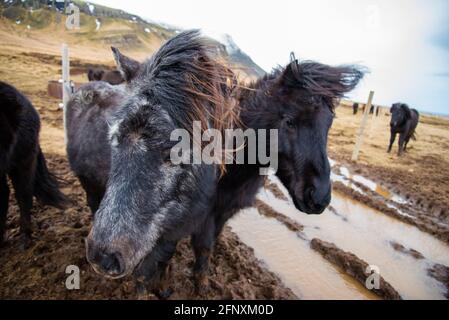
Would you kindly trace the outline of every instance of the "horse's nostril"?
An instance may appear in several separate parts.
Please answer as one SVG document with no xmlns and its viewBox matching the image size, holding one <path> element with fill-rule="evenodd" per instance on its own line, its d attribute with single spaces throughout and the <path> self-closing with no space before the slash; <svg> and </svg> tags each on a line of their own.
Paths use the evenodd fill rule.
<svg viewBox="0 0 449 320">
<path fill-rule="evenodd" d="M 122 274 L 124 270 L 123 265 L 121 262 L 120 254 L 118 253 L 113 253 L 111 254 L 102 254 L 101 259 L 99 264 L 103 271 L 110 274 L 117 275 Z"/>
<path fill-rule="evenodd" d="M 310 199 L 312 199 L 315 192 L 315 190 L 312 186 L 312 188 L 309 188 L 309 195 Z"/>
<path fill-rule="evenodd" d="M 313 197 L 315 190 L 315 188 L 313 187 L 308 187 L 305 191 L 304 197 L 306 202 L 310 205 L 313 205 Z"/>
</svg>

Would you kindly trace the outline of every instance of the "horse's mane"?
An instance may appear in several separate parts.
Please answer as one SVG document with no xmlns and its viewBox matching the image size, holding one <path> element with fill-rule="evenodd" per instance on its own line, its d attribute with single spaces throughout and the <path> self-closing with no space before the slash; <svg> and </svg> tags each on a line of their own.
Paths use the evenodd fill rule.
<svg viewBox="0 0 449 320">
<path fill-rule="evenodd" d="M 213 56 L 215 48 L 212 42 L 206 38 L 201 36 L 198 30 L 184 32 L 169 40 L 145 63 L 139 73 L 149 76 L 149 82 L 144 83 L 148 90 L 149 96 L 153 98 L 155 103 L 164 107 L 172 118 L 184 128 L 190 131 L 192 127 L 193 121 L 201 121 L 203 130 L 211 127 L 222 131 L 226 128 L 232 127 L 237 118 L 237 109 L 231 98 L 232 87 L 229 83 L 233 81 L 234 75 L 232 71 Z"/>
<path fill-rule="evenodd" d="M 137 85 L 147 95 L 154 105 L 159 105 L 163 107 L 176 124 L 192 133 L 193 121 L 200 121 L 202 130 L 210 128 L 216 129 L 223 133 L 226 128 L 232 128 L 238 120 L 237 105 L 232 97 L 233 86 L 235 79 L 233 72 L 216 58 L 216 48 L 212 41 L 205 37 L 201 36 L 198 30 L 183 32 L 169 40 L 148 60 L 142 64 L 133 83 Z M 221 173 L 225 171 L 224 159 L 220 165 Z"/>
<path fill-rule="evenodd" d="M 353 89 L 363 77 L 366 70 L 358 66 L 351 65 L 331 66 L 312 61 L 303 61 L 299 62 L 295 58 L 285 67 L 279 66 L 273 69 L 271 73 L 265 75 L 261 78 L 249 85 L 249 87 L 258 90 L 265 90 L 277 82 L 280 86 L 296 88 L 301 88 L 308 92 L 311 96 L 319 96 L 329 101 L 337 100 L 343 98 L 345 94 Z M 285 75 L 287 68 L 289 72 Z M 282 83 L 278 82 L 282 78 Z M 334 104 L 330 103 L 331 107 Z"/>
</svg>

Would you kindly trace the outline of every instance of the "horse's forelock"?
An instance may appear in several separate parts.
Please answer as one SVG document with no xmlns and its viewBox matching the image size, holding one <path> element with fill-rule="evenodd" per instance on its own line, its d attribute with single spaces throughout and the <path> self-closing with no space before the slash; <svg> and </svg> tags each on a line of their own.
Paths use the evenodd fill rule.
<svg viewBox="0 0 449 320">
<path fill-rule="evenodd" d="M 230 128 L 237 120 L 237 108 L 232 97 L 232 80 L 234 76 L 231 70 L 221 63 L 214 56 L 210 40 L 201 37 L 199 31 L 186 31 L 171 39 L 166 43 L 148 60 L 142 64 L 138 75 L 131 83 L 136 93 L 146 95 L 151 103 L 155 103 L 168 112 L 173 121 L 192 134 L 193 121 L 201 121 L 202 131 L 212 127 L 223 132 L 225 128 Z M 224 164 L 220 167 L 224 170 Z"/>
</svg>

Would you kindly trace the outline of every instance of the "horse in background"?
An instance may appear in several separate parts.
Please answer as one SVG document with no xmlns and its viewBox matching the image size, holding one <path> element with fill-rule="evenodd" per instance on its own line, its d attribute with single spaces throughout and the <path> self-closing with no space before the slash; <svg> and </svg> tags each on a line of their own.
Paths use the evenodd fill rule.
<svg viewBox="0 0 449 320">
<path fill-rule="evenodd" d="M 7 176 L 11 180 L 20 211 L 20 228 L 22 239 L 22 246 L 27 249 L 31 240 L 31 212 L 34 196 L 43 204 L 63 209 L 68 200 L 60 191 L 55 176 L 49 172 L 44 155 L 39 144 L 40 119 L 37 112 L 29 100 L 13 86 L 0 81 L 0 245 L 4 239 L 9 201 L 10 189 L 7 182 Z"/>
<path fill-rule="evenodd" d="M 390 126 L 390 133 L 391 133 L 389 146 L 387 152 L 390 153 L 397 134 L 399 134 L 398 151 L 398 157 L 404 152 L 406 152 L 408 143 L 409 143 L 410 139 L 416 140 L 415 132 L 419 121 L 419 112 L 415 109 L 410 109 L 408 105 L 403 103 L 396 103 L 392 105 L 390 111 L 391 115 Z"/>
<path fill-rule="evenodd" d="M 107 82 L 112 85 L 116 85 L 120 84 L 124 82 L 124 78 L 118 70 L 111 70 L 113 71 L 98 69 L 89 69 L 87 74 L 89 82 L 90 81 L 103 81 Z"/>
<path fill-rule="evenodd" d="M 376 107 L 373 103 L 370 108 L 369 114 L 373 114 L 375 109 L 376 111 L 376 116 L 378 116 L 379 112 L 379 108 L 380 110 L 379 105 L 376 109 Z"/>
<path fill-rule="evenodd" d="M 352 107 L 353 109 L 353 115 L 356 115 L 358 113 L 359 105 L 357 102 L 354 102 Z"/>
<path fill-rule="evenodd" d="M 109 176 L 111 154 L 108 135 L 109 127 L 113 121 L 113 114 L 121 107 L 125 100 L 126 96 L 126 92 L 124 86 L 116 85 L 115 86 L 103 81 L 92 81 L 80 87 L 71 97 L 65 109 L 65 128 L 67 139 L 66 149 L 70 166 L 72 170 L 78 178 L 82 186 L 86 193 L 87 203 L 93 215 L 97 210 L 106 190 L 107 177 Z"/>
</svg>

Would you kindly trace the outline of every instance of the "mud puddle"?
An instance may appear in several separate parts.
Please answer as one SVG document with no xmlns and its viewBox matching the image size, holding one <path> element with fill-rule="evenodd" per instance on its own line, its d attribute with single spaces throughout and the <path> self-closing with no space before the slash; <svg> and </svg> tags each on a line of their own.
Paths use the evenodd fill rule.
<svg viewBox="0 0 449 320">
<path fill-rule="evenodd" d="M 228 223 L 232 229 L 246 245 L 252 247 L 257 258 L 263 261 L 269 270 L 278 275 L 285 285 L 291 289 L 300 299 L 376 299 L 377 297 L 364 288 L 352 278 L 341 272 L 333 265 L 316 252 L 311 249 L 309 243 L 300 238 L 293 232 L 289 230 L 277 220 L 265 217 L 259 214 L 256 208 L 250 208 L 241 212 Z"/>
<path fill-rule="evenodd" d="M 256 209 L 247 209 L 230 222 L 231 227 L 246 244 L 254 248 L 256 256 L 265 262 L 270 270 L 278 274 L 285 284 L 301 298 L 308 299 L 371 299 L 377 297 L 368 290 L 345 274 L 310 248 L 310 240 L 316 238 L 333 243 L 341 249 L 352 253 L 380 270 L 380 274 L 395 288 L 404 299 L 444 299 L 446 288 L 442 283 L 429 276 L 428 270 L 436 264 L 449 266 L 449 248 L 445 243 L 414 227 L 361 204 L 334 191 L 331 208 L 320 215 L 307 215 L 296 210 L 290 201 L 282 200 L 274 196 L 272 192 L 264 190 L 259 193 L 258 198 L 268 204 L 281 214 L 296 221 L 305 227 L 300 235 L 288 230 L 281 222 L 260 215 Z M 279 188 L 286 194 L 285 189 L 278 183 Z M 272 182 L 276 182 L 276 178 L 271 178 Z"/>
<path fill-rule="evenodd" d="M 358 174 L 352 174 L 348 168 L 343 166 L 338 166 L 337 162 L 331 159 L 329 159 L 332 168 L 332 172 L 331 177 L 332 181 L 337 181 L 341 182 L 347 186 L 365 195 L 365 192 L 357 185 L 361 186 L 360 185 L 372 191 L 386 199 L 391 201 L 397 204 L 405 204 L 409 203 L 406 199 L 397 194 L 393 192 L 387 188 L 375 182 L 370 179 Z"/>
</svg>

